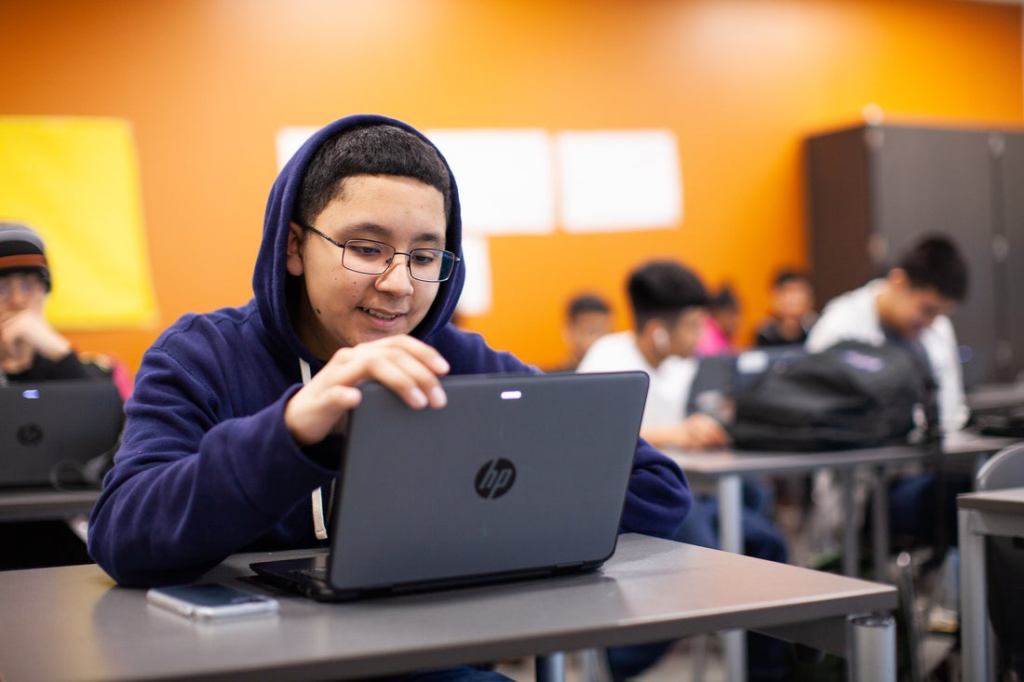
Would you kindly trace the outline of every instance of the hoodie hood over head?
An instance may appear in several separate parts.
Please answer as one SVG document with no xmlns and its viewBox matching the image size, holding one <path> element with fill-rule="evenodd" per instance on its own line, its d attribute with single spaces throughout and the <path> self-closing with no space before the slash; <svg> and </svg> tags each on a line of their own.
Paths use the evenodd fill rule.
<svg viewBox="0 0 1024 682">
<path fill-rule="evenodd" d="M 414 134 L 435 150 L 447 169 L 450 181 L 450 206 L 446 221 L 446 249 L 455 253 L 459 258 L 451 277 L 440 285 L 435 299 L 425 318 L 412 332 L 413 337 L 428 341 L 448 323 L 455 309 L 465 281 L 465 264 L 463 259 L 461 239 L 461 214 L 456 181 L 443 155 L 422 133 L 404 122 L 383 116 L 363 114 L 345 117 L 323 127 L 307 140 L 282 169 L 272 187 L 266 208 L 263 236 L 253 275 L 253 293 L 260 317 L 272 342 L 280 348 L 316 364 L 320 363 L 298 337 L 291 321 L 288 307 L 287 284 L 291 276 L 286 269 L 288 235 L 307 167 L 321 145 L 344 131 L 379 125 L 393 126 Z"/>
</svg>

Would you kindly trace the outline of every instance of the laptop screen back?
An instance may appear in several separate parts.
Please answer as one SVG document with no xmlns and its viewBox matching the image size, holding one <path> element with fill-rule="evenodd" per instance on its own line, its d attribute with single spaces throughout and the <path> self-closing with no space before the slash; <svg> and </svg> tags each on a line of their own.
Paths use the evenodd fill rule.
<svg viewBox="0 0 1024 682">
<path fill-rule="evenodd" d="M 598 563 L 613 553 L 649 380 L 642 372 L 606 374 L 502 375 L 449 377 L 443 380 L 449 403 L 443 410 L 412 411 L 388 390 L 374 383 L 364 387 L 362 404 L 354 412 L 337 485 L 329 579 L 335 589 L 361 589 Z"/>
<path fill-rule="evenodd" d="M 123 421 L 122 402 L 115 386 L 109 381 L 54 381 L 35 384 L 16 384 L 0 387 L 0 487 L 47 486 L 57 483 L 81 483 L 81 476 L 75 473 L 77 467 L 106 452 L 116 445 Z"/>
</svg>

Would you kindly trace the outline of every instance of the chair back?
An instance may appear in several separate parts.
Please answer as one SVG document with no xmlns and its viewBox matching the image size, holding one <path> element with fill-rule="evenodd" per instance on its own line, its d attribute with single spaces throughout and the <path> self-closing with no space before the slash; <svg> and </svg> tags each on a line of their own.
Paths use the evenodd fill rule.
<svg viewBox="0 0 1024 682">
<path fill-rule="evenodd" d="M 986 565 L 986 579 L 989 584 L 988 605 L 991 625 L 998 641 L 998 668 L 1003 671 L 1024 666 L 1024 638 L 1018 636 L 1024 624 L 1024 584 L 1019 579 L 1024 573 L 1024 539 L 1017 537 L 987 537 L 985 543 Z M 989 460 L 978 472 L 975 483 L 977 491 L 985 491 L 1024 486 L 1024 442 L 1003 449 Z"/>
<path fill-rule="evenodd" d="M 1019 443 L 1003 449 L 982 466 L 977 475 L 975 484 L 978 491 L 985 491 L 1024 486 L 1024 443 Z"/>
</svg>

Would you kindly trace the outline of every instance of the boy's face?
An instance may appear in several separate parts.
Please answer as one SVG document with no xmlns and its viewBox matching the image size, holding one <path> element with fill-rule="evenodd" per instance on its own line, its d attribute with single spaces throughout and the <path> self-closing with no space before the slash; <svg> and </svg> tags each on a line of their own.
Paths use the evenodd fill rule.
<svg viewBox="0 0 1024 682">
<path fill-rule="evenodd" d="M 701 307 L 691 307 L 684 310 L 677 318 L 674 325 L 669 326 L 670 354 L 685 358 L 693 356 L 703 330 L 707 313 L 706 309 Z"/>
<path fill-rule="evenodd" d="M 439 284 L 411 279 L 405 255 L 396 254 L 388 270 L 379 276 L 357 273 L 342 267 L 343 249 L 312 233 L 306 233 L 293 223 L 290 230 L 287 263 L 288 273 L 303 277 L 308 304 L 294 317 L 298 334 L 314 354 L 325 359 L 338 349 L 385 337 L 409 333 L 424 319 L 439 290 Z M 367 239 L 385 243 L 404 253 L 417 247 L 445 249 L 446 218 L 442 193 L 434 187 L 407 177 L 362 175 L 345 178 L 342 192 L 310 224 L 341 244 L 350 239 Z"/>
<path fill-rule="evenodd" d="M 611 327 L 611 317 L 608 313 L 597 311 L 584 311 L 572 318 L 566 329 L 566 337 L 570 350 L 574 357 L 581 359 L 586 353 L 589 348 L 596 340 L 610 331 Z"/>
<path fill-rule="evenodd" d="M 727 339 L 731 339 L 735 334 L 739 326 L 740 320 L 740 312 L 738 308 L 725 307 L 710 313 Z"/>
<path fill-rule="evenodd" d="M 772 307 L 775 316 L 781 319 L 791 319 L 800 320 L 807 316 L 813 309 L 813 291 L 809 283 L 802 280 L 792 280 L 773 288 Z"/>
<path fill-rule="evenodd" d="M 33 310 L 41 313 L 46 296 L 46 288 L 42 278 L 36 273 L 14 273 L 0 276 L 0 323 L 25 310 Z"/>
<path fill-rule="evenodd" d="M 911 339 L 917 337 L 934 322 L 938 315 L 949 315 L 956 306 L 956 302 L 943 296 L 936 288 L 929 286 L 915 286 L 903 270 L 895 267 L 886 277 L 882 295 L 878 297 L 876 307 L 881 323 L 894 332 L 905 338 Z"/>
<path fill-rule="evenodd" d="M 905 338 L 915 338 L 931 325 L 939 315 L 949 315 L 955 307 L 955 302 L 942 296 L 935 288 L 907 286 L 897 290 L 886 318 L 881 321 Z"/>
</svg>

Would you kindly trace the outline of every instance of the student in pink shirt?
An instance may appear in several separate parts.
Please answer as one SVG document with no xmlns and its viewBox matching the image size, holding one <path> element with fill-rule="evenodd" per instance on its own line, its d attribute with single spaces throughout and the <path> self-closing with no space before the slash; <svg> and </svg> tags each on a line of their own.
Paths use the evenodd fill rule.
<svg viewBox="0 0 1024 682">
<path fill-rule="evenodd" d="M 731 287 L 727 284 L 721 286 L 718 292 L 710 300 L 703 332 L 697 346 L 696 354 L 701 357 L 729 354 L 734 354 L 737 350 L 732 341 L 739 324 L 740 316 L 740 309 L 738 301 Z"/>
</svg>

